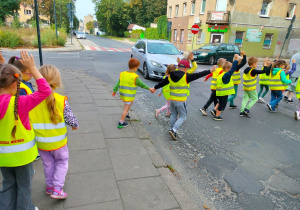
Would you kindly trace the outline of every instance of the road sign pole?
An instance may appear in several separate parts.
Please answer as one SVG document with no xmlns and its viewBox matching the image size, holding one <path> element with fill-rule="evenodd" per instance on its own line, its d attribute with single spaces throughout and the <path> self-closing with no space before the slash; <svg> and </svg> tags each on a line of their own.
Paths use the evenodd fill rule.
<svg viewBox="0 0 300 210">
<path fill-rule="evenodd" d="M 40 66 L 43 66 L 43 60 L 42 55 L 41 42 L 40 33 L 39 20 L 38 5 L 37 0 L 34 1 L 35 5 L 36 21 L 37 28 L 37 32 L 38 42 L 39 50 Z"/>
<path fill-rule="evenodd" d="M 193 51 L 194 39 L 195 35 L 198 34 L 199 30 L 199 26 L 195 24 L 194 24 L 191 29 L 192 34 L 193 32 L 192 45 L 192 49 Z"/>
<path fill-rule="evenodd" d="M 57 28 L 57 24 L 56 11 L 55 0 L 53 0 L 54 6 L 54 14 L 55 24 L 56 38 L 57 40 L 58 38 Z"/>
<path fill-rule="evenodd" d="M 280 58 L 285 45 L 286 41 L 289 37 L 291 31 L 293 27 L 293 24 L 296 18 L 296 15 L 294 15 L 291 21 L 291 23 L 288 29 L 284 42 L 280 53 L 279 58 Z"/>
</svg>

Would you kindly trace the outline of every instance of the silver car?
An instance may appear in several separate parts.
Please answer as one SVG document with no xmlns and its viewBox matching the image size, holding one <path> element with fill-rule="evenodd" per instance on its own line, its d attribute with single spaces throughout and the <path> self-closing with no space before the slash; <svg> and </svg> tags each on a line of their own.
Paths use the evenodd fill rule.
<svg viewBox="0 0 300 210">
<path fill-rule="evenodd" d="M 77 31 L 76 36 L 77 39 L 82 39 L 80 38 L 86 39 L 86 34 L 85 33 L 81 31 Z"/>
<path fill-rule="evenodd" d="M 139 60 L 140 62 L 139 70 L 141 70 L 143 74 L 144 78 L 148 79 L 149 78 L 153 78 L 162 79 L 165 74 L 168 65 L 173 64 L 177 64 L 177 60 L 178 56 L 181 60 L 183 57 L 182 52 L 177 49 L 173 44 L 166 40 L 153 40 L 141 39 L 131 48 L 131 57 Z"/>
</svg>

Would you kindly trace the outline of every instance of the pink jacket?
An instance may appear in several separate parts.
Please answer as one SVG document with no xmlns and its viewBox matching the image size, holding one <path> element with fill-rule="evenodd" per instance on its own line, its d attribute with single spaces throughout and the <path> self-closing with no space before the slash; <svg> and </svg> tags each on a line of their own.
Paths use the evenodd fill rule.
<svg viewBox="0 0 300 210">
<path fill-rule="evenodd" d="M 20 96 L 18 102 L 18 112 L 19 118 L 26 129 L 29 130 L 31 129 L 29 118 L 29 112 L 45 99 L 51 94 L 51 89 L 47 82 L 43 77 L 42 79 L 36 80 L 36 82 L 38 87 L 38 91 L 37 91 L 32 94 L 24 96 Z M 0 121 L 5 116 L 11 97 L 11 95 L 7 94 L 3 94 L 5 95 L 0 95 Z"/>
</svg>

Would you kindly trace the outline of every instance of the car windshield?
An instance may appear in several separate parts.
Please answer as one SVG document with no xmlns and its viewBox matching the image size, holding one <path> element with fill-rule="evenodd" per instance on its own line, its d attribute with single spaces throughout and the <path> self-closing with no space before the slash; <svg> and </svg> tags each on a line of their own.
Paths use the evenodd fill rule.
<svg viewBox="0 0 300 210">
<path fill-rule="evenodd" d="M 147 52 L 150 54 L 161 54 L 176 55 L 180 55 L 180 53 L 176 47 L 172 44 L 168 43 L 148 43 L 147 48 Z"/>
<path fill-rule="evenodd" d="M 209 50 L 213 50 L 217 48 L 217 45 L 205 45 L 199 48 L 200 49 Z"/>
<path fill-rule="evenodd" d="M 76 32 L 79 34 L 85 34 L 82 32 Z"/>
</svg>

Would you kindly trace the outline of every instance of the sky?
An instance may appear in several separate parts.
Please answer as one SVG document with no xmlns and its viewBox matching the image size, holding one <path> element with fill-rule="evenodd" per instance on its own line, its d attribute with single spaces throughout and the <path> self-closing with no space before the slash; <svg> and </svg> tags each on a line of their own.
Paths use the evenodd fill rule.
<svg viewBox="0 0 300 210">
<path fill-rule="evenodd" d="M 76 15 L 79 20 L 83 20 L 83 17 L 88 15 L 89 14 L 94 14 L 95 12 L 94 7 L 94 3 L 92 3 L 92 0 L 76 0 L 76 4 L 75 2 L 76 8 Z"/>
</svg>

